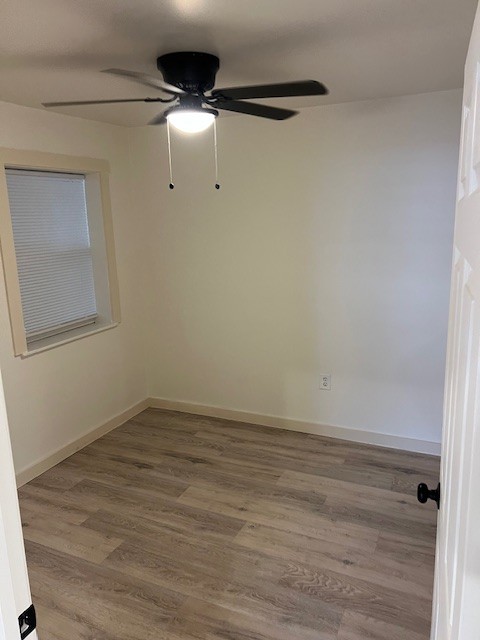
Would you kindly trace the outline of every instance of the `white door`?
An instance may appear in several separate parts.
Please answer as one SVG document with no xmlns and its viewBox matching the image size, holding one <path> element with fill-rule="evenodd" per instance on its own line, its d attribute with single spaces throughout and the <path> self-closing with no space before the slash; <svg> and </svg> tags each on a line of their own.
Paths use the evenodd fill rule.
<svg viewBox="0 0 480 640">
<path fill-rule="evenodd" d="M 480 640 L 480 363 L 480 12 L 478 9 L 466 64 L 456 214 L 445 393 L 441 480 L 441 504 L 439 510 L 432 640 Z"/>
<path fill-rule="evenodd" d="M 18 618 L 31 604 L 31 600 L 25 556 L 11 449 L 4 397 L 3 384 L 0 375 L 0 640 L 20 640 L 20 634 Z M 37 638 L 35 631 L 28 635 L 28 640 L 33 640 Z"/>
</svg>

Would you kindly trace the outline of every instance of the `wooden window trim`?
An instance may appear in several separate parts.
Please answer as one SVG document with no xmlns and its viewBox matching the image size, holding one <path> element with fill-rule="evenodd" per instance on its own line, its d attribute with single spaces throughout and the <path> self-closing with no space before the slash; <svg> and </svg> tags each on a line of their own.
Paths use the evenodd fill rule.
<svg viewBox="0 0 480 640">
<path fill-rule="evenodd" d="M 2 259 L 14 351 L 15 356 L 28 354 L 28 349 L 24 326 L 23 312 L 8 194 L 6 176 L 5 172 L 6 168 L 42 170 L 82 174 L 86 175 L 86 187 L 88 187 L 88 176 L 98 176 L 100 186 L 103 228 L 105 243 L 111 315 L 111 324 L 118 324 L 120 320 L 120 310 L 119 289 L 116 262 L 109 182 L 110 167 L 108 161 L 88 158 L 34 151 L 0 148 L 0 248 Z"/>
</svg>

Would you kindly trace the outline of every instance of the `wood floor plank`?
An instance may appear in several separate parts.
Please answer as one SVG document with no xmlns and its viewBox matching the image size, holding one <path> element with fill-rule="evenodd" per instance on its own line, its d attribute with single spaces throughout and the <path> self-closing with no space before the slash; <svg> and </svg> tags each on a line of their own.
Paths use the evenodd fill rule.
<svg viewBox="0 0 480 640">
<path fill-rule="evenodd" d="M 86 520 L 97 508 L 90 504 L 85 504 L 81 507 L 77 504 L 62 490 L 56 490 L 52 488 L 47 488 L 30 483 L 20 489 L 19 493 L 20 511 L 24 507 L 32 511 L 53 519 L 57 519 L 74 524 L 79 524 Z"/>
<path fill-rule="evenodd" d="M 287 585 L 322 601 L 393 624 L 401 624 L 409 630 L 420 631 L 426 634 L 430 628 L 430 614 L 429 599 L 420 597 L 384 587 L 380 593 L 371 583 L 364 580 L 350 578 L 341 573 L 332 572 L 305 565 L 292 564 L 287 572 L 281 577 L 280 584 Z M 404 615 L 407 610 L 409 615 Z"/>
<path fill-rule="evenodd" d="M 407 474 L 425 473 L 430 474 L 434 473 L 438 474 L 440 470 L 439 458 L 435 456 L 376 447 L 365 450 L 360 450 L 350 453 L 346 456 L 346 464 L 355 464 L 360 465 L 365 468 L 372 468 L 392 470 L 396 473 Z"/>
<path fill-rule="evenodd" d="M 19 490 L 33 601 L 36 605 L 41 640 L 345 640 L 428 640 L 434 561 L 436 512 L 432 505 L 420 506 L 415 499 L 416 483 L 425 480 L 433 485 L 438 479 L 438 458 L 283 430 L 175 412 L 150 409 L 96 441 Z"/>
<path fill-rule="evenodd" d="M 169 625 L 168 630 L 175 633 L 175 639 L 179 633 L 182 640 L 288 640 L 292 640 L 292 631 L 288 624 L 276 624 L 261 619 L 252 615 L 249 615 L 195 598 L 189 598 L 179 610 L 173 620 Z M 332 640 L 332 633 L 314 629 L 296 629 L 296 640 Z"/>
<path fill-rule="evenodd" d="M 292 489 L 316 491 L 331 498 L 337 498 L 339 502 L 354 500 L 356 504 L 379 512 L 392 511 L 407 518 L 431 523 L 436 521 L 436 514 L 434 510 L 426 508 L 417 501 L 416 492 L 402 493 L 398 492 L 392 493 L 392 490 L 352 483 L 341 479 L 308 474 L 303 472 L 285 471 L 278 480 L 276 484 Z"/>
<path fill-rule="evenodd" d="M 300 459 L 292 459 L 273 451 L 269 452 L 253 447 L 247 448 L 243 446 L 235 445 L 226 448 L 221 458 L 235 464 L 243 463 L 253 468 L 257 465 L 268 465 L 276 469 L 283 471 L 287 470 L 344 480 L 352 483 L 383 488 L 391 490 L 395 476 L 393 470 L 373 468 L 366 469 L 357 464 L 348 464 L 341 458 L 334 457 L 334 463 L 328 458 L 324 459 L 321 453 L 316 459 L 309 462 L 304 462 Z"/>
<path fill-rule="evenodd" d="M 157 628 L 165 627 L 172 619 L 176 611 L 185 601 L 185 597 L 175 591 L 171 591 L 158 585 L 153 586 L 140 576 L 134 576 L 61 553 L 39 544 L 26 541 L 26 547 L 30 575 L 34 583 L 41 585 L 35 591 L 35 600 L 67 617 L 73 616 L 88 628 L 95 630 L 95 638 L 104 634 L 108 637 L 135 640 L 139 638 L 156 639 Z"/>
<path fill-rule="evenodd" d="M 396 559 L 401 562 L 421 564 L 425 565 L 429 567 L 433 567 L 435 562 L 435 541 L 416 538 L 404 534 L 381 531 L 377 542 L 376 553 Z"/>
<path fill-rule="evenodd" d="M 99 467 L 103 466 L 103 461 L 128 465 L 132 465 L 139 470 L 152 471 L 156 474 L 189 482 L 199 479 L 248 478 L 259 482 L 276 482 L 282 474 L 282 469 L 273 469 L 265 465 L 259 465 L 255 467 L 248 467 L 241 463 L 233 464 L 222 457 L 192 456 L 182 451 L 174 452 L 138 450 L 135 446 L 131 447 L 125 446 L 121 448 L 117 445 L 100 440 L 72 457 L 69 461 L 80 465 L 83 458 L 91 459 Z"/>
<path fill-rule="evenodd" d="M 397 559 L 394 555 L 384 554 L 367 547 L 362 549 L 351 530 L 349 535 L 339 536 L 335 539 L 333 525 L 331 537 L 315 538 L 258 524 L 247 523 L 234 539 L 236 543 L 267 553 L 280 559 L 306 564 L 325 569 L 370 582 L 381 592 L 384 587 L 415 594 L 422 598 L 430 596 L 433 573 L 433 566 L 417 559 Z"/>
<path fill-rule="evenodd" d="M 107 532 L 111 535 L 117 537 L 121 536 L 126 540 L 137 541 L 143 544 L 145 540 L 152 540 L 154 545 L 161 535 L 171 535 L 178 536 L 182 534 L 189 536 L 192 541 L 202 540 L 206 541 L 213 540 L 227 541 L 234 540 L 236 535 L 244 523 L 240 520 L 219 517 L 215 514 L 206 514 L 198 510 L 173 503 L 163 503 L 160 516 L 153 519 L 140 515 L 138 511 L 128 511 L 124 509 L 116 509 L 112 506 L 108 508 L 98 510 L 81 525 L 94 531 Z"/>
<path fill-rule="evenodd" d="M 217 419 L 204 416 L 169 410 L 148 408 L 130 420 L 125 424 L 140 424 L 146 426 L 150 425 L 156 428 L 172 428 L 179 432 L 194 433 L 203 427 L 213 426 L 221 431 L 221 425 Z"/>
<path fill-rule="evenodd" d="M 152 495 L 149 489 L 145 491 L 144 489 L 133 486 L 123 486 L 120 482 L 117 486 L 109 482 L 96 480 L 84 479 L 78 483 L 67 492 L 65 493 L 65 497 L 70 499 L 75 498 L 75 503 L 79 506 L 83 506 L 87 509 L 101 508 L 105 503 L 109 503 L 117 501 L 119 505 L 122 504 L 127 508 L 144 508 L 155 512 L 157 500 L 173 500 L 184 493 L 184 487 L 173 486 L 168 482 L 159 482 L 156 488 L 157 489 L 156 496 Z"/>
<path fill-rule="evenodd" d="M 193 537 L 200 532 L 208 531 L 213 535 L 229 538 L 236 534 L 245 521 L 232 518 L 225 515 L 179 503 L 178 501 L 164 498 L 161 493 L 155 498 L 122 488 L 117 488 L 97 482 L 86 480 L 75 486 L 68 494 L 77 505 L 82 505 L 85 509 L 90 508 L 90 515 L 101 509 L 119 511 L 128 516 L 139 516 L 169 526 L 174 526 L 188 530 Z"/>
<path fill-rule="evenodd" d="M 145 494 L 155 497 L 160 493 L 167 497 L 177 497 L 182 494 L 189 485 L 187 479 L 178 477 L 171 477 L 160 472 L 154 467 L 150 467 L 144 463 L 140 463 L 127 459 L 114 459 L 103 457 L 100 465 L 98 459 L 89 452 L 81 453 L 65 461 L 62 466 L 66 477 L 69 473 L 72 478 L 78 478 L 77 482 L 72 484 L 71 489 L 82 480 L 93 480 L 119 488 L 123 486 L 128 489 L 138 490 Z"/>
<path fill-rule="evenodd" d="M 251 581 L 253 577 L 264 579 L 268 582 L 278 580 L 287 567 L 286 563 L 273 559 L 267 554 L 238 545 L 226 543 L 225 539 L 202 533 L 194 537 L 190 531 L 183 531 L 176 528 L 168 528 L 146 520 L 135 520 L 106 511 L 98 511 L 81 526 L 96 532 L 108 533 L 111 537 L 122 535 L 127 542 L 146 551 L 163 557 L 166 562 L 170 560 L 171 549 L 175 548 L 177 557 L 184 563 L 206 575 L 223 577 L 227 576 L 244 577 L 244 580 Z"/>
<path fill-rule="evenodd" d="M 202 427 L 198 435 L 207 438 L 209 433 L 213 440 L 220 438 L 222 442 L 247 443 L 255 444 L 258 450 L 264 448 L 269 452 L 276 452 L 293 450 L 295 455 L 300 455 L 303 451 L 307 456 L 311 454 L 320 456 L 322 460 L 341 459 L 362 465 L 366 459 L 373 466 L 376 460 L 384 462 L 390 471 L 395 466 L 410 467 L 416 471 L 438 470 L 439 464 L 439 457 L 380 447 L 372 447 L 371 445 L 282 429 L 275 429 L 273 438 L 272 428 L 223 420 L 210 419 L 210 424 Z M 200 422 L 201 416 L 196 416 Z"/>
<path fill-rule="evenodd" d="M 189 487 L 197 487 L 209 493 L 219 489 L 226 492 L 231 492 L 244 498 L 266 501 L 277 506 L 281 505 L 295 509 L 299 509 L 307 513 L 316 514 L 319 507 L 325 503 L 326 495 L 306 487 L 300 488 L 279 486 L 276 482 L 266 482 L 258 483 L 258 480 L 247 477 L 239 478 L 215 478 L 211 479 L 199 478 L 192 481 Z"/>
<path fill-rule="evenodd" d="M 361 525 L 368 525 L 381 530 L 407 534 L 415 538 L 426 540 L 434 541 L 436 532 L 436 521 L 424 521 L 424 519 L 417 521 L 389 509 L 382 512 L 362 506 L 358 506 L 355 500 L 344 500 L 341 504 L 336 497 L 328 497 L 322 508 L 326 514 L 335 519 L 345 522 L 349 522 Z"/>
<path fill-rule="evenodd" d="M 401 625 L 391 624 L 377 618 L 360 614 L 354 611 L 346 610 L 338 635 L 338 640 L 424 640 L 430 636 L 421 631 L 409 629 Z"/>
<path fill-rule="evenodd" d="M 406 495 L 375 487 L 368 487 L 332 478 L 296 472 L 288 470 L 282 475 L 277 484 L 281 486 L 294 487 L 298 489 L 309 487 L 326 495 L 323 511 L 336 518 L 350 522 L 367 523 L 383 531 L 391 531 L 395 533 L 401 533 L 406 531 L 409 536 L 413 534 L 425 537 L 431 542 L 435 540 L 436 520 L 436 511 L 418 503 L 414 494 Z"/>
<path fill-rule="evenodd" d="M 435 487 L 439 479 L 439 472 L 433 471 L 425 471 L 420 473 L 394 473 L 392 488 L 392 492 L 397 492 L 405 494 L 416 494 L 417 487 L 422 481 L 434 487 Z"/>
<path fill-rule="evenodd" d="M 73 476 L 66 467 L 64 463 L 61 465 L 56 465 L 28 483 L 30 487 L 38 487 L 53 490 L 57 492 L 65 491 L 73 487 L 83 477 Z M 19 489 L 21 493 L 23 488 Z"/>
<path fill-rule="evenodd" d="M 302 463 L 306 461 L 318 464 L 320 455 L 323 464 L 344 464 L 346 453 L 341 448 L 332 450 L 319 443 L 310 441 L 304 442 L 297 438 L 295 445 L 282 439 L 272 441 L 272 437 L 253 438 L 252 431 L 242 436 L 239 430 L 234 435 L 216 431 L 199 431 L 195 435 L 204 441 L 219 442 L 223 443 L 224 450 L 228 451 L 230 447 L 240 448 L 246 452 L 252 448 L 257 452 L 264 452 L 269 455 L 274 454 L 281 462 L 280 466 L 285 467 L 284 462 Z"/>
<path fill-rule="evenodd" d="M 200 455 L 193 455 L 178 448 L 176 451 L 159 447 L 155 450 L 138 447 L 133 437 L 130 446 L 120 446 L 113 442 L 100 439 L 82 451 L 87 455 L 94 457 L 109 457 L 113 460 L 124 461 L 130 461 L 138 466 L 142 465 L 146 468 L 154 469 L 163 475 L 180 478 L 187 481 L 191 478 L 205 477 L 217 475 L 254 478 L 260 482 L 264 481 L 278 480 L 284 469 L 277 469 L 261 462 L 254 462 L 239 460 L 232 460 L 225 456 L 210 455 L 204 452 Z M 159 439 L 161 436 L 161 429 L 159 429 Z"/>
<path fill-rule="evenodd" d="M 77 640 L 91 640 L 94 635 L 91 628 L 86 625 L 84 621 L 80 621 L 74 616 L 68 614 L 64 615 L 55 608 L 47 604 L 45 605 L 37 599 L 35 605 L 37 618 L 41 621 L 41 640 L 63 640 L 66 638 L 74 638 Z M 113 640 L 112 636 L 105 635 L 105 640 Z"/>
<path fill-rule="evenodd" d="M 339 626 L 344 611 L 340 608 L 307 599 L 293 590 L 278 584 L 276 575 L 272 581 L 257 579 L 253 574 L 248 581 L 243 574 L 238 575 L 233 571 L 226 572 L 223 578 L 198 569 L 178 557 L 172 558 L 125 542 L 113 552 L 105 561 L 105 565 L 121 571 L 136 578 L 142 577 L 152 583 L 187 596 L 195 597 L 201 594 L 202 600 L 249 615 L 253 615 L 261 619 L 288 626 L 294 636 L 304 634 L 310 629 L 334 638 Z"/>
<path fill-rule="evenodd" d="M 336 527 L 331 526 L 334 520 L 325 514 L 324 506 L 316 506 L 316 514 L 278 502 L 274 502 L 264 499 L 251 498 L 235 491 L 191 486 L 179 497 L 178 502 L 192 507 L 203 508 L 215 513 L 256 523 L 269 525 L 275 528 L 321 538 L 328 536 L 342 535 L 344 529 L 338 522 Z M 376 543 L 376 536 L 377 530 L 367 526 L 351 524 L 351 537 L 358 536 L 359 544 L 373 547 Z"/>
<path fill-rule="evenodd" d="M 159 434 L 155 435 L 145 431 L 142 426 L 129 425 L 120 431 L 115 431 L 111 432 L 105 436 L 105 441 L 121 445 L 127 443 L 132 443 L 132 432 L 136 435 L 133 440 L 134 445 L 144 450 L 154 450 L 160 448 L 166 452 L 181 451 L 195 457 L 206 455 L 211 457 L 220 455 L 225 451 L 225 446 L 210 440 L 205 440 L 193 434 L 188 434 L 180 433 L 176 436 L 172 434 L 167 429 L 160 439 Z"/>
<path fill-rule="evenodd" d="M 28 524 L 22 521 L 23 536 L 25 540 L 42 544 L 52 549 L 63 552 L 77 558 L 82 558 L 99 564 L 116 548 L 124 541 L 124 537 L 116 537 L 104 532 L 94 531 L 81 526 L 35 515 L 29 518 Z"/>
<path fill-rule="evenodd" d="M 226 449 L 224 455 L 232 460 L 248 460 L 252 462 L 260 462 L 281 469 L 290 469 L 293 471 L 302 471 L 313 474 L 322 473 L 323 470 L 339 468 L 343 465 L 345 459 L 336 457 L 332 458 L 328 455 L 324 462 L 321 457 L 308 459 L 306 455 L 303 460 L 299 457 L 284 454 L 277 451 L 268 451 L 265 447 L 263 448 L 251 444 L 241 443 L 230 446 Z"/>
</svg>

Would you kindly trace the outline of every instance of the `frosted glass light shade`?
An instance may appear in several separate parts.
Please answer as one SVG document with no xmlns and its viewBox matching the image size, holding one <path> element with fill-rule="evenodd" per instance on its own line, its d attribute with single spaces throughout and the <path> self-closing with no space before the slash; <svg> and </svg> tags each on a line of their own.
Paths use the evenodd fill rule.
<svg viewBox="0 0 480 640">
<path fill-rule="evenodd" d="M 178 109 L 168 114 L 167 119 L 169 123 L 179 130 L 188 133 L 195 133 L 203 131 L 213 124 L 216 116 L 212 113 L 201 110 L 196 110 Z"/>
</svg>

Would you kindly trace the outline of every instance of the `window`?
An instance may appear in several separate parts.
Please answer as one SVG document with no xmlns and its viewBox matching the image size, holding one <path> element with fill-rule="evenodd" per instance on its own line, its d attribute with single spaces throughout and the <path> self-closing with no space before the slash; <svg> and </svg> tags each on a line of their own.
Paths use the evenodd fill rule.
<svg viewBox="0 0 480 640">
<path fill-rule="evenodd" d="M 94 323 L 97 317 L 93 273 L 93 267 L 87 216 L 84 175 L 7 169 L 7 184 L 27 344 L 45 337 L 58 334 L 70 329 Z"/>
<path fill-rule="evenodd" d="M 31 165 L 27 164 L 29 152 L 11 152 L 3 150 L 2 166 L 4 173 L 5 194 L 0 189 L 0 207 L 8 211 L 7 217 L 2 210 L 0 217 L 0 234 L 15 353 L 23 356 L 115 325 L 119 320 L 111 221 L 109 217 L 108 179 L 103 162 L 33 153 Z M 12 153 L 17 161 L 10 162 Z"/>
</svg>

